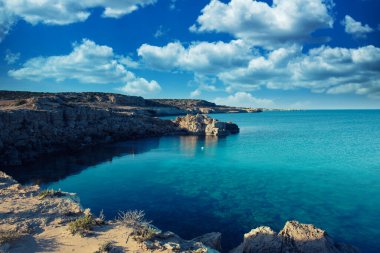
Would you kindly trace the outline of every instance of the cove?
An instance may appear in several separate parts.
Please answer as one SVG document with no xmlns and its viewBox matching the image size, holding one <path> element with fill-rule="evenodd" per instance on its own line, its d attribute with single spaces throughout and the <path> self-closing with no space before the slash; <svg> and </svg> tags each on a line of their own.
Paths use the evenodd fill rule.
<svg viewBox="0 0 380 253">
<path fill-rule="evenodd" d="M 318 111 L 268 112 L 257 114 L 221 114 L 212 116 L 224 121 L 232 121 L 238 124 L 241 130 L 240 134 L 221 138 L 204 138 L 191 136 L 151 138 L 89 148 L 81 152 L 64 154 L 48 157 L 28 166 L 5 171 L 23 184 L 39 183 L 43 188 L 50 188 L 77 193 L 83 206 L 90 208 L 95 214 L 103 210 L 108 219 L 114 218 L 119 210 L 143 209 L 156 226 L 164 230 L 170 230 L 187 239 L 212 231 L 222 232 L 223 247 L 228 250 L 241 242 L 243 234 L 258 226 L 265 225 L 279 231 L 286 221 L 294 219 L 304 223 L 311 223 L 326 230 L 336 240 L 356 245 L 364 252 L 376 253 L 380 251 L 379 239 L 380 235 L 380 111 L 376 110 L 346 111 Z"/>
</svg>

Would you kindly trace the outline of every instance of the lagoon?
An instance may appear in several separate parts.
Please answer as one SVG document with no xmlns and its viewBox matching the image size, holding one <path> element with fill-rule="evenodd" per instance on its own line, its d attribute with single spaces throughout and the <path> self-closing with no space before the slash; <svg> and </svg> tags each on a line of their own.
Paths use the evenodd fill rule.
<svg viewBox="0 0 380 253">
<path fill-rule="evenodd" d="M 308 111 L 270 112 L 247 114 L 221 114 L 213 115 L 216 119 L 238 123 L 241 133 L 223 138 L 193 136 L 150 138 L 90 148 L 82 152 L 58 155 L 41 160 L 34 164 L 6 172 L 24 184 L 37 183 L 44 187 L 77 193 L 84 207 L 89 207 L 95 214 L 103 210 L 108 220 L 114 218 L 119 210 L 142 209 L 155 225 L 164 230 L 170 230 L 187 239 L 212 231 L 222 232 L 223 247 L 229 249 L 242 242 L 243 234 L 258 226 L 265 225 L 279 231 L 287 220 L 295 219 L 303 223 L 311 223 L 326 230 L 335 240 L 352 244 L 369 253 L 380 252 L 380 155 L 380 110 L 344 110 L 340 111 Z"/>
</svg>

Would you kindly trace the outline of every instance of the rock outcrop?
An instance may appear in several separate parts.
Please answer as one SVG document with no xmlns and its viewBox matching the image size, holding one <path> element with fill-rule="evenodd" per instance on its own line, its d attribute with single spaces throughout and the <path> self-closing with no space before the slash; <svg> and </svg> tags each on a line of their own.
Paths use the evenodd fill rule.
<svg viewBox="0 0 380 253">
<path fill-rule="evenodd" d="M 214 103 L 203 100 L 195 99 L 150 99 L 149 101 L 165 106 L 175 107 L 186 112 L 185 114 L 191 113 L 192 114 L 196 114 L 203 113 L 207 114 L 218 113 L 248 113 L 261 112 L 264 110 L 260 108 L 251 108 L 233 107 L 229 106 L 217 105 Z"/>
<path fill-rule="evenodd" d="M 39 104 L 45 107 L 47 102 L 72 105 L 86 105 L 99 108 L 111 108 L 114 110 L 125 112 L 132 112 L 149 116 L 185 115 L 191 113 L 191 114 L 204 113 L 210 114 L 215 113 L 248 113 L 262 112 L 263 109 L 234 107 L 217 105 L 213 103 L 204 100 L 186 99 L 146 99 L 136 96 L 128 96 L 119 94 L 95 92 L 72 93 L 74 92 L 56 93 L 30 92 L 8 91 L 0 91 L 0 108 L 12 108 L 16 107 L 19 109 L 32 108 Z"/>
<path fill-rule="evenodd" d="M 45 196 L 38 186 L 22 186 L 0 170 L 0 252 L 20 252 L 24 253 L 41 252 L 95 252 L 99 246 L 112 241 L 112 247 L 116 250 L 106 252 L 155 252 L 166 253 L 175 252 L 198 253 L 216 252 L 220 247 L 220 233 L 210 233 L 192 240 L 185 240 L 171 232 L 162 232 L 157 229 L 156 234 L 149 239 L 137 241 L 127 236 L 132 233 L 132 228 L 127 227 L 119 221 L 110 221 L 102 220 L 92 228 L 88 237 L 82 237 L 70 234 L 68 227 L 69 222 L 73 221 L 84 215 L 90 215 L 99 221 L 89 210 L 83 210 L 74 194 L 59 192 Z"/>
<path fill-rule="evenodd" d="M 80 206 L 79 200 L 73 193 L 55 192 L 51 194 L 45 194 L 36 186 L 22 186 L 0 170 L 0 251 L 21 253 L 38 252 L 95 252 L 99 246 L 112 240 L 112 246 L 120 252 L 155 252 L 166 253 L 175 252 L 198 253 L 216 253 L 221 251 L 221 234 L 216 232 L 206 234 L 191 240 L 185 240 L 172 232 L 163 232 L 155 228 L 154 235 L 141 241 L 130 238 L 133 230 L 119 221 L 107 221 L 102 219 L 90 231 L 91 236 L 87 237 L 74 236 L 68 232 L 68 223 L 86 215 L 90 215 L 99 221 L 89 210 L 83 210 Z M 259 227 L 244 235 L 244 242 L 230 253 L 360 253 L 357 249 L 349 245 L 334 242 L 332 238 L 328 236 L 326 232 L 312 225 L 302 224 L 296 221 L 289 221 L 278 234 L 268 227 Z"/>
<path fill-rule="evenodd" d="M 167 134 L 176 133 L 177 129 L 176 125 L 168 120 L 163 120 L 147 116 L 124 113 L 107 109 L 94 108 L 79 105 L 75 106 L 69 106 L 64 104 L 49 102 L 36 104 L 37 109 L 4 110 L 0 110 L 0 151 L 0 165 L 10 166 L 15 165 L 20 165 L 24 162 L 30 161 L 43 154 L 72 149 L 79 149 L 89 145 L 93 145 L 101 143 L 113 142 L 119 140 L 152 136 L 159 136 Z"/>
<path fill-rule="evenodd" d="M 0 165 L 7 166 L 16 166 L 34 160 L 40 156 L 48 153 L 79 149 L 93 145 L 143 137 L 183 134 L 210 135 L 220 136 L 238 132 L 239 128 L 234 123 L 224 123 L 201 115 L 184 117 L 184 120 L 173 121 L 160 119 L 152 116 L 158 114 L 170 114 L 174 113 L 181 114 L 186 110 L 137 97 L 105 93 L 60 93 L 56 94 L 44 93 L 0 92 Z"/>
<path fill-rule="evenodd" d="M 206 115 L 200 114 L 195 115 L 187 115 L 183 117 L 177 117 L 174 122 L 178 125 L 180 129 L 184 130 L 191 134 L 203 136 L 203 135 L 208 136 L 225 136 L 231 134 L 235 134 L 239 132 L 239 129 L 237 125 L 231 122 L 222 122 L 212 118 Z"/>
<path fill-rule="evenodd" d="M 268 227 L 260 227 L 252 230 L 248 233 L 244 235 L 244 239 L 243 243 L 231 251 L 231 253 L 359 253 L 358 249 L 346 244 L 336 243 L 324 230 L 317 228 L 313 225 L 309 224 L 302 224 L 296 221 L 288 221 L 283 228 L 278 234 Z"/>
</svg>

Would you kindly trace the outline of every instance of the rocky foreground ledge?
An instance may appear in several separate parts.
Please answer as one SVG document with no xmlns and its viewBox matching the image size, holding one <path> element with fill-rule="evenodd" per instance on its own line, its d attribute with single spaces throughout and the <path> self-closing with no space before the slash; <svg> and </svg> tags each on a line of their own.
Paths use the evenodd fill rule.
<svg viewBox="0 0 380 253">
<path fill-rule="evenodd" d="M 219 106 L 202 100 L 162 100 L 147 100 L 137 97 L 106 93 L 44 93 L 10 92 L 0 91 L 0 165 L 7 166 L 17 166 L 34 160 L 49 153 L 81 149 L 87 146 L 145 137 L 169 135 L 205 135 L 222 136 L 239 132 L 238 126 L 230 122 L 226 123 L 218 121 L 202 114 L 191 116 L 180 117 L 175 120 L 164 120 L 154 116 L 158 115 L 193 113 L 211 111 L 199 106 L 208 106 L 213 108 L 213 112 L 230 112 L 226 110 L 235 108 Z M 242 112 L 242 108 L 236 112 Z"/>
<path fill-rule="evenodd" d="M 88 210 L 83 210 L 74 194 L 57 191 L 41 191 L 38 186 L 22 186 L 0 170 L 0 252 L 30 253 L 35 252 L 79 252 L 83 253 L 106 252 L 155 252 L 167 253 L 172 252 L 203 253 L 210 252 L 214 253 L 221 252 L 221 234 L 214 232 L 189 240 L 185 240 L 171 232 L 163 232 L 144 220 L 140 212 L 132 212 L 122 213 L 118 220 L 108 221 L 102 215 L 96 216 Z M 324 231 L 311 225 L 304 224 L 294 221 L 286 222 L 285 227 L 277 234 L 268 227 L 259 227 L 244 235 L 244 240 L 241 245 L 232 250 L 231 253 L 356 253 L 360 251 L 349 245 L 334 242 Z"/>
</svg>

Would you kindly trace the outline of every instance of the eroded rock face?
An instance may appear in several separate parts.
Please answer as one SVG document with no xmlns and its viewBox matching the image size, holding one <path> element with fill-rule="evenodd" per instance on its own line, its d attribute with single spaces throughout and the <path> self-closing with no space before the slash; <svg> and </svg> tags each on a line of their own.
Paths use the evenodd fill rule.
<svg viewBox="0 0 380 253">
<path fill-rule="evenodd" d="M 260 227 L 252 230 L 248 233 L 244 235 L 244 239 L 243 243 L 231 251 L 231 253 L 359 253 L 358 249 L 346 244 L 336 243 L 324 230 L 317 228 L 313 225 L 309 224 L 302 224 L 296 221 L 288 221 L 282 230 L 277 235 L 270 227 Z"/>
<path fill-rule="evenodd" d="M 191 253 L 217 253 L 220 248 L 220 233 L 210 233 L 191 240 L 186 240 L 171 232 L 163 232 L 158 229 L 152 238 L 144 241 L 135 241 L 127 236 L 131 234 L 132 230 L 119 222 L 102 220 L 99 224 L 94 225 L 90 232 L 91 236 L 83 237 L 72 235 L 68 232 L 68 223 L 86 214 L 95 217 L 89 209 L 81 210 L 79 200 L 72 194 L 63 192 L 41 198 L 41 192 L 38 186 L 23 186 L 19 184 L 9 176 L 0 171 L 0 236 L 9 231 L 18 236 L 11 240 L 4 237 L 0 238 L 0 252 L 20 252 L 24 253 L 41 252 L 70 252 L 77 251 L 86 253 L 95 252 L 94 247 L 112 239 L 115 251 L 109 252 L 139 252 L 166 253 L 178 252 Z"/>
<path fill-rule="evenodd" d="M 231 134 L 239 133 L 239 129 L 237 125 L 231 122 L 222 122 L 215 119 L 211 118 L 206 115 L 197 114 L 195 115 L 187 115 L 183 117 L 177 117 L 174 122 L 179 126 L 179 128 L 184 130 L 191 134 L 199 135 L 214 136 L 225 136 Z"/>
<path fill-rule="evenodd" d="M 141 97 L 129 96 L 107 93 L 45 93 L 11 92 L 0 91 L 0 166 L 17 166 L 34 160 L 40 156 L 49 153 L 80 149 L 87 146 L 143 137 L 179 134 L 211 135 L 220 136 L 238 132 L 239 128 L 235 124 L 220 122 L 209 117 L 200 115 L 192 116 L 187 116 L 175 123 L 169 120 L 163 120 L 152 116 L 158 115 L 181 114 L 188 112 L 188 110 L 167 104 L 163 104 L 152 100 L 146 100 Z M 198 106 L 217 106 L 207 101 L 190 103 L 186 100 L 176 100 L 176 103 Z"/>
<path fill-rule="evenodd" d="M 17 165 L 33 160 L 42 154 L 73 149 L 79 149 L 86 146 L 126 139 L 151 136 L 159 136 L 177 132 L 177 126 L 170 121 L 141 115 L 128 114 L 106 109 L 93 108 L 86 106 L 76 106 L 72 107 L 49 101 L 50 102 L 37 106 L 41 107 L 50 106 L 48 110 L 47 109 L 0 110 L 0 165 L 10 166 Z"/>
</svg>

